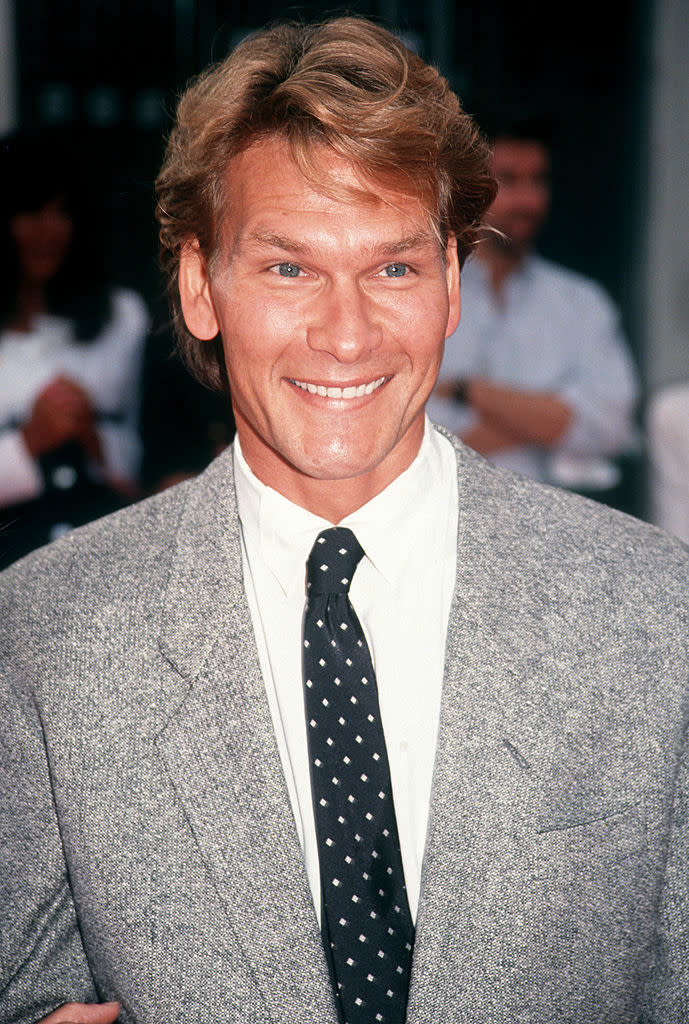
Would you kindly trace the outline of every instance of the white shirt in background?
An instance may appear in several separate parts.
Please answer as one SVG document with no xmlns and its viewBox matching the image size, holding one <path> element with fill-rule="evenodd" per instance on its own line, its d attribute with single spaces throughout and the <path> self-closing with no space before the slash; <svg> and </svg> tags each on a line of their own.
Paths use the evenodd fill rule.
<svg viewBox="0 0 689 1024">
<path fill-rule="evenodd" d="M 638 442 L 633 416 L 639 391 L 637 375 L 615 306 L 597 282 L 534 254 L 505 280 L 503 301 L 499 302 L 492 289 L 485 264 L 478 258 L 469 259 L 461 275 L 462 309 L 459 327 L 446 341 L 440 377 L 468 378 L 483 377 L 494 383 L 526 391 L 553 393 L 569 404 L 575 415 L 560 443 L 551 449 L 526 444 L 492 454 L 490 460 L 535 479 L 571 487 L 608 488 L 617 482 L 617 471 L 607 457 L 633 452 Z M 477 422 L 477 413 L 463 404 L 433 395 L 427 407 L 430 418 L 462 436 Z"/>
<path fill-rule="evenodd" d="M 37 464 L 26 447 L 20 428 L 28 419 L 38 394 L 57 376 L 68 376 L 87 392 L 99 422 L 98 429 L 102 445 L 105 471 L 114 477 L 134 481 L 138 472 L 141 448 L 137 427 L 144 346 L 150 320 L 144 301 L 137 293 L 117 288 L 112 292 L 112 314 L 93 341 L 80 343 L 75 340 L 72 323 L 63 316 L 39 315 L 30 331 L 0 330 L 0 506 L 35 499 L 43 492 L 43 480 Z"/>
</svg>

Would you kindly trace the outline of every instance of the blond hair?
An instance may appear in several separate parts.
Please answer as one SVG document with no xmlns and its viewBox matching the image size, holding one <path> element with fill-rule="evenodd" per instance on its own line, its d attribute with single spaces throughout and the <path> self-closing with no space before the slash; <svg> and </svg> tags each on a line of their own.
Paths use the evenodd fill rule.
<svg viewBox="0 0 689 1024">
<path fill-rule="evenodd" d="M 181 312 L 176 278 L 183 246 L 196 239 L 207 262 L 212 264 L 223 210 L 232 203 L 231 184 L 225 180 L 230 159 L 263 137 L 285 138 L 300 169 L 323 189 L 329 188 L 319 175 L 318 150 L 324 145 L 354 164 L 365 179 L 418 198 L 425 205 L 441 244 L 451 232 L 457 236 L 460 265 L 475 241 L 485 212 L 497 189 L 490 174 L 488 146 L 443 77 L 386 30 L 364 19 L 345 17 L 314 25 L 280 24 L 247 37 L 224 61 L 202 73 L 182 96 L 156 185 L 162 268 L 166 271 L 179 348 L 193 374 L 210 387 L 224 389 L 226 382 L 220 343 L 200 343 L 187 331 Z"/>
</svg>

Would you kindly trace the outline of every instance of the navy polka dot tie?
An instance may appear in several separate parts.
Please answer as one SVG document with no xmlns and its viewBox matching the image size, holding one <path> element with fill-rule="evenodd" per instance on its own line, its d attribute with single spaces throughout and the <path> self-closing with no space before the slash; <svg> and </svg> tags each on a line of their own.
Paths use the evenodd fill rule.
<svg viewBox="0 0 689 1024">
<path fill-rule="evenodd" d="M 351 530 L 337 526 L 320 533 L 307 560 L 307 600 L 304 621 L 303 676 L 310 766 L 322 889 L 322 933 L 331 967 L 340 1020 L 346 1024 L 403 1024 L 405 1019 L 414 933 L 406 892 L 385 741 L 380 716 L 376 680 L 366 639 L 348 596 L 351 579 L 364 552 Z"/>
</svg>

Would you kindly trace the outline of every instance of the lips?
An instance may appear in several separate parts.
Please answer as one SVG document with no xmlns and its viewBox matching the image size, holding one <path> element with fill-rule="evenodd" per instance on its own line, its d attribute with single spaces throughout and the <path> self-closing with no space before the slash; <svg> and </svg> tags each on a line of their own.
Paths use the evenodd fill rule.
<svg viewBox="0 0 689 1024">
<path fill-rule="evenodd" d="M 302 381 L 292 378 L 288 378 L 292 384 L 312 394 L 334 399 L 342 399 L 346 400 L 363 397 L 369 395 L 382 386 L 387 377 L 383 376 L 375 380 L 364 384 L 341 387 L 337 386 L 329 386 Z"/>
</svg>

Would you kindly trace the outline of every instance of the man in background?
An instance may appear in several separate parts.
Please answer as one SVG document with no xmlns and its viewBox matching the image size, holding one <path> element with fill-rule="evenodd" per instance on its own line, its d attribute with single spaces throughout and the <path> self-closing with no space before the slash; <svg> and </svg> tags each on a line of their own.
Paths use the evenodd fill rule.
<svg viewBox="0 0 689 1024">
<path fill-rule="evenodd" d="M 459 328 L 448 340 L 438 382 L 428 410 L 433 418 L 458 434 L 471 447 L 500 464 L 539 480 L 599 494 L 612 490 L 620 481 L 615 459 L 632 451 L 635 436 L 633 416 L 638 392 L 636 374 L 620 324 L 618 312 L 598 283 L 541 257 L 533 247 L 550 208 L 551 149 L 548 126 L 544 120 L 508 113 L 485 120 L 493 151 L 492 168 L 500 188 L 487 218 L 489 228 L 462 276 L 463 310 Z"/>
</svg>

